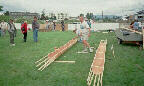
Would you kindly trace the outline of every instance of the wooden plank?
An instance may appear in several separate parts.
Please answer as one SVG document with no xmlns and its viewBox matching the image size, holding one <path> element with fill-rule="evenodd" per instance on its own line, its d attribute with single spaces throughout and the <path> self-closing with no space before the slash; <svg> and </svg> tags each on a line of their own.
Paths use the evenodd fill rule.
<svg viewBox="0 0 144 86">
<path fill-rule="evenodd" d="M 93 86 L 97 86 L 95 85 L 100 86 L 101 85 L 102 86 L 102 80 L 104 68 L 105 58 L 105 54 L 106 50 L 107 40 L 101 40 L 98 48 L 97 48 L 95 56 L 91 66 L 89 74 L 87 80 L 87 85 L 90 86 L 91 86 L 91 85 L 93 81 Z M 98 80 L 96 79 L 98 76 Z M 95 79 L 92 78 L 95 77 Z M 102 59 L 99 59 L 100 58 Z"/>
<path fill-rule="evenodd" d="M 135 30 L 133 30 L 129 28 L 122 28 L 128 30 L 132 32 L 139 33 L 137 34 L 142 34 L 142 32 L 139 32 Z"/>
<path fill-rule="evenodd" d="M 60 63 L 75 63 L 75 61 L 55 61 L 53 62 Z"/>
<path fill-rule="evenodd" d="M 84 54 L 89 52 L 76 52 L 79 54 Z"/>
<path fill-rule="evenodd" d="M 63 46 L 61 46 L 61 47 L 57 49 L 55 47 L 55 51 L 50 53 L 46 56 L 35 62 L 37 64 L 36 67 L 40 67 L 37 69 L 42 71 L 43 70 L 53 62 L 61 55 L 73 45 L 76 44 L 77 40 L 77 37 L 76 37 L 74 38 L 68 42 Z M 75 63 L 75 61 L 55 61 L 57 62 L 61 63 L 59 62 L 64 63 Z"/>
</svg>

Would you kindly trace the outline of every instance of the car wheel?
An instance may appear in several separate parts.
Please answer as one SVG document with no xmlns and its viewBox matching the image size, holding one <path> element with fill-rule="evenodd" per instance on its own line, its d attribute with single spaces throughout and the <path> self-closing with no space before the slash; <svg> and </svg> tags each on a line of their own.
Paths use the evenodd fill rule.
<svg viewBox="0 0 144 86">
<path fill-rule="evenodd" d="M 118 38 L 118 44 L 122 44 L 122 40 Z"/>
</svg>

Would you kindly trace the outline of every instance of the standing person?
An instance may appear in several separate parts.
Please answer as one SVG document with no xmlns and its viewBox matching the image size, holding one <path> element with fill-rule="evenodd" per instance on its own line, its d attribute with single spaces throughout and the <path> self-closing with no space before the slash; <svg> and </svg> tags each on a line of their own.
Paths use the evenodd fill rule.
<svg viewBox="0 0 144 86">
<path fill-rule="evenodd" d="M 15 31 L 14 29 L 14 37 L 16 37 L 17 31 L 16 26 L 15 28 L 14 20 L 12 20 L 14 27 Z"/>
<path fill-rule="evenodd" d="M 62 31 L 64 31 L 65 25 L 64 26 L 64 22 L 63 19 L 61 23 Z"/>
<path fill-rule="evenodd" d="M 82 41 L 84 46 L 84 50 L 81 52 L 87 52 L 87 47 L 88 47 L 90 52 L 93 52 L 93 50 L 90 46 L 88 42 L 87 42 L 90 35 L 90 28 L 86 21 L 84 21 L 84 17 L 82 16 L 81 15 L 79 19 L 81 23 L 80 26 L 81 31 L 80 29 L 81 32 L 80 33 Z"/>
<path fill-rule="evenodd" d="M 24 36 L 24 38 L 23 36 L 24 42 L 26 42 L 27 36 L 27 21 L 24 21 L 24 22 L 21 27 L 21 30 Z"/>
<path fill-rule="evenodd" d="M 91 20 L 87 20 L 87 23 L 91 29 Z"/>
<path fill-rule="evenodd" d="M 40 26 L 38 22 L 37 21 L 37 17 L 34 17 L 34 19 L 32 23 L 33 35 L 34 42 L 37 42 L 38 41 L 37 37 L 38 39 L 38 31 Z"/>
<path fill-rule="evenodd" d="M 5 36 L 6 32 L 7 25 L 6 24 L 3 19 L 1 23 L 0 22 L 1 31 L 1 35 L 4 36 Z"/>
<path fill-rule="evenodd" d="M 78 38 L 78 42 L 82 42 L 81 36 L 81 32 L 79 28 L 77 28 L 77 23 L 75 26 L 75 30 L 72 32 L 75 32 L 77 34 Z"/>
<path fill-rule="evenodd" d="M 23 20 L 21 23 L 21 27 L 24 23 L 24 22 Z"/>
<path fill-rule="evenodd" d="M 55 32 L 56 25 L 55 21 L 53 21 L 53 29 Z"/>
<path fill-rule="evenodd" d="M 0 27 L 0 38 L 1 36 L 1 25 Z"/>
<path fill-rule="evenodd" d="M 138 22 L 139 26 L 138 29 L 139 31 L 142 30 L 142 23 L 140 21 Z"/>
<path fill-rule="evenodd" d="M 8 25 L 8 30 L 10 37 L 10 46 L 15 46 L 14 39 L 15 36 L 14 36 L 16 28 L 15 30 L 15 26 L 12 19 L 10 19 Z"/>
<path fill-rule="evenodd" d="M 50 26 L 48 21 L 46 21 L 46 29 L 48 30 Z"/>
</svg>

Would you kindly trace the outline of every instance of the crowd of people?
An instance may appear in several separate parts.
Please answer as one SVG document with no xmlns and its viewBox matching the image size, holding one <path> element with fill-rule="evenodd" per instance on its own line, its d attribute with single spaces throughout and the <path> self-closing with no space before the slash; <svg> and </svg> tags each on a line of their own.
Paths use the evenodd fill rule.
<svg viewBox="0 0 144 86">
<path fill-rule="evenodd" d="M 78 30 L 76 31 L 79 38 L 82 42 L 84 46 L 84 50 L 81 52 L 85 52 L 89 51 L 87 49 L 88 47 L 90 52 L 93 52 L 93 50 L 90 46 L 88 42 L 88 39 L 90 35 L 90 31 L 91 23 L 89 21 L 85 20 L 83 16 L 81 16 L 79 17 L 80 23 L 80 30 Z M 17 30 L 14 23 L 13 19 L 10 19 L 8 23 L 5 23 L 3 20 L 0 25 L 1 36 L 4 36 L 6 33 L 6 31 L 7 29 L 10 37 L 10 46 L 15 46 L 15 44 L 14 40 L 16 36 L 17 32 Z M 35 16 L 32 22 L 33 38 L 34 42 L 38 42 L 38 33 L 40 26 L 40 24 L 38 22 L 37 16 L 36 18 Z M 27 21 L 23 21 L 21 24 L 21 31 L 23 35 L 23 42 L 27 42 L 27 36 L 28 26 Z M 61 21 L 61 25 L 62 31 L 65 31 L 65 26 L 64 21 Z M 46 29 L 49 29 L 50 27 L 49 21 L 46 21 Z M 55 22 L 51 22 L 53 23 L 53 29 L 55 32 L 56 24 Z"/>
<path fill-rule="evenodd" d="M 45 26 L 47 30 L 51 30 L 51 27 L 54 32 L 56 29 L 56 25 L 55 21 L 51 22 L 47 20 L 46 21 L 46 26 Z"/>
<path fill-rule="evenodd" d="M 0 24 L 0 36 L 4 37 L 6 33 L 6 31 L 8 31 L 10 38 L 10 46 L 15 46 L 15 44 L 14 40 L 16 36 L 17 32 L 17 29 L 14 23 L 14 20 L 12 19 L 10 19 L 8 23 L 7 23 L 2 20 L 2 22 Z M 40 27 L 40 25 L 37 20 L 37 17 L 34 17 L 32 24 L 33 36 L 33 38 L 34 42 L 38 42 L 38 31 Z M 27 40 L 27 34 L 28 26 L 27 21 L 25 21 L 21 23 L 21 31 L 23 35 L 23 41 L 26 42 Z"/>
<path fill-rule="evenodd" d="M 51 22 L 51 21 L 46 20 L 45 26 L 46 24 L 45 29 L 48 30 L 56 31 L 56 22 L 54 21 Z M 64 31 L 65 31 L 65 25 L 63 19 L 61 22 L 61 30 Z"/>
</svg>

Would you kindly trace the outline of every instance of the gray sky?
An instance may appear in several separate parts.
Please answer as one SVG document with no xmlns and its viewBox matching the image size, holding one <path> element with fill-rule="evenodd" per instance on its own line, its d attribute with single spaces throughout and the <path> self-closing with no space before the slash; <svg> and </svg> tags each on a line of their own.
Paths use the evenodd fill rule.
<svg viewBox="0 0 144 86">
<path fill-rule="evenodd" d="M 122 15 L 135 13 L 137 11 L 142 10 L 140 9 L 144 8 L 144 0 L 1 0 L 0 3 L 0 5 L 4 6 L 4 10 L 15 11 L 27 11 L 34 12 L 38 12 L 40 13 L 44 8 L 46 11 L 47 12 L 54 12 L 54 13 L 58 12 L 62 12 L 69 13 L 69 15 L 73 16 L 77 16 L 81 13 L 87 14 L 85 13 L 90 12 L 92 12 L 97 15 L 101 13 L 103 9 L 105 15 Z"/>
</svg>

